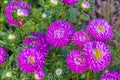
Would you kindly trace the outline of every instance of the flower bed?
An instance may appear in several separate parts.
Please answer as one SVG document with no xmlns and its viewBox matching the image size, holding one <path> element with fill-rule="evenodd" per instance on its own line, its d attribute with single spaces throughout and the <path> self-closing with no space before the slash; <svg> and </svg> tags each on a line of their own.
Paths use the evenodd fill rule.
<svg viewBox="0 0 120 80">
<path fill-rule="evenodd" d="M 0 5 L 0 11 L 1 9 L 0 18 L 0 80 L 120 80 L 120 22 L 120 1 L 118 0 L 61 0 L 1 0 Z"/>
</svg>

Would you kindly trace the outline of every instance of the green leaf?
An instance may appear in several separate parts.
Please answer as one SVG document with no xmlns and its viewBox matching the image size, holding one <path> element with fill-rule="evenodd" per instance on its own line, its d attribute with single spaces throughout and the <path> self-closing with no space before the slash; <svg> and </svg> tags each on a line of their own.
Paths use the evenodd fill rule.
<svg viewBox="0 0 120 80">
<path fill-rule="evenodd" d="M 70 52 L 66 49 L 61 49 L 61 56 L 62 54 L 65 58 L 68 54 Z"/>
<path fill-rule="evenodd" d="M 70 7 L 68 11 L 70 16 L 70 18 L 72 22 L 76 22 L 76 19 L 77 15 L 76 11 L 74 7 Z"/>
<path fill-rule="evenodd" d="M 81 20 L 88 21 L 90 19 L 88 15 L 84 14 L 81 14 L 80 17 Z"/>
<path fill-rule="evenodd" d="M 24 48 L 22 47 L 18 47 L 16 50 L 17 54 L 18 53 Z"/>
<path fill-rule="evenodd" d="M 5 18 L 4 14 L 0 14 L 0 23 L 4 23 L 5 22 Z"/>
<path fill-rule="evenodd" d="M 0 31 L 0 36 L 2 36 L 6 34 L 5 32 Z"/>
<path fill-rule="evenodd" d="M 14 54 L 12 54 L 9 59 L 9 63 L 6 65 L 10 65 L 13 61 L 15 57 Z"/>
<path fill-rule="evenodd" d="M 120 39 L 120 32 L 115 32 L 118 36 Z"/>
<path fill-rule="evenodd" d="M 0 40 L 0 45 L 6 45 L 6 43 L 4 41 Z"/>
</svg>

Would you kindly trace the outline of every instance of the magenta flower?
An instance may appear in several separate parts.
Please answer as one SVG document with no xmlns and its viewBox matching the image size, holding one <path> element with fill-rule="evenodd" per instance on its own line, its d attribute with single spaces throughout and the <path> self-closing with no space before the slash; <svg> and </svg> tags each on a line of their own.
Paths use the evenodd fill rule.
<svg viewBox="0 0 120 80">
<path fill-rule="evenodd" d="M 71 40 L 71 38 L 74 32 L 74 29 L 72 25 L 66 21 L 62 20 L 58 20 L 58 21 L 53 22 L 48 28 L 46 32 L 46 37 L 48 42 L 55 47 L 62 47 L 67 45 Z"/>
<path fill-rule="evenodd" d="M 109 49 L 108 45 L 104 44 L 103 42 L 97 41 L 91 41 L 93 42 L 89 42 L 84 45 L 83 50 L 86 57 L 86 58 L 89 68 L 96 72 L 104 70 L 107 66 L 108 67 L 111 61 L 111 53 Z"/>
<path fill-rule="evenodd" d="M 72 5 L 70 6 L 77 4 L 78 2 L 78 0 L 62 0 L 63 3 L 68 5 Z"/>
<path fill-rule="evenodd" d="M 8 24 L 19 26 L 21 26 L 21 24 L 15 20 L 11 19 L 7 19 Z"/>
<path fill-rule="evenodd" d="M 78 46 L 82 46 L 89 41 L 90 41 L 90 40 L 89 36 L 85 30 L 82 30 L 75 32 L 73 36 L 73 40 L 76 45 Z"/>
<path fill-rule="evenodd" d="M 31 12 L 32 9 L 30 5 L 24 2 L 20 1 L 15 1 L 17 2 L 12 2 L 9 4 L 7 6 L 5 10 L 5 15 L 7 19 L 7 22 L 10 24 L 14 25 L 21 26 L 22 22 L 23 24 L 23 19 L 19 19 L 21 18 L 18 16 L 27 16 L 32 13 Z M 16 14 L 18 19 L 17 20 L 15 20 L 13 14 L 15 13 Z M 18 18 L 18 17 L 19 17 L 19 18 Z"/>
<path fill-rule="evenodd" d="M 44 41 L 45 37 L 45 36 L 39 32 L 34 32 L 29 35 L 32 36 L 33 36 L 39 39 L 43 39 Z"/>
<path fill-rule="evenodd" d="M 38 32 L 34 32 L 31 34 L 29 35 L 34 37 L 36 38 L 25 38 L 23 42 L 23 44 L 28 45 L 26 46 L 31 46 L 36 49 L 36 50 L 41 52 L 46 56 L 48 53 L 50 49 L 50 46 L 47 41 L 44 35 Z"/>
<path fill-rule="evenodd" d="M 43 69 L 39 68 L 37 70 L 36 68 L 34 75 L 35 73 L 35 78 L 38 80 L 42 80 L 44 77 L 45 76 L 44 73 Z"/>
<path fill-rule="evenodd" d="M 120 72 L 112 71 L 105 73 L 101 76 L 100 80 L 119 80 L 120 78 Z"/>
<path fill-rule="evenodd" d="M 22 16 L 28 16 L 29 13 L 28 12 L 26 9 L 18 9 L 17 11 L 17 15 Z"/>
<path fill-rule="evenodd" d="M 82 7 L 86 9 L 90 8 L 90 3 L 86 1 L 85 1 L 83 2 L 82 3 Z"/>
<path fill-rule="evenodd" d="M 2 47 L 0 45 L 0 65 L 4 63 L 6 59 L 6 50 Z"/>
<path fill-rule="evenodd" d="M 83 54 L 80 50 L 72 50 L 68 55 L 66 59 L 67 64 L 69 69 L 73 72 L 80 73 L 85 72 L 88 68 L 86 64 L 87 63 L 86 60 L 85 56 Z"/>
<path fill-rule="evenodd" d="M 26 72 L 24 73 L 29 73 L 33 72 L 39 67 L 43 68 L 45 60 L 44 56 L 43 55 L 43 54 L 38 51 L 35 50 L 37 49 L 31 48 L 26 48 L 22 50 L 18 55 L 18 65 L 21 71 Z"/>
<path fill-rule="evenodd" d="M 94 20 L 93 20 L 89 23 L 87 27 L 90 34 L 92 36 L 97 40 L 106 41 L 104 40 L 109 40 L 113 35 L 113 31 L 111 26 L 106 20 L 102 19 L 96 19 Z"/>
</svg>

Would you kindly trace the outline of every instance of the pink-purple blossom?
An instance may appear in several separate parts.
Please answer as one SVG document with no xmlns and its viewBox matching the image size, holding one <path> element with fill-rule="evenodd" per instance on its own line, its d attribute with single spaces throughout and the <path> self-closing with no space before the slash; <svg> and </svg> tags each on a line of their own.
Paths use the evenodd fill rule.
<svg viewBox="0 0 120 80">
<path fill-rule="evenodd" d="M 0 47 L 0 65 L 4 63 L 6 59 L 6 49 L 1 46 Z"/>
<path fill-rule="evenodd" d="M 72 50 L 68 55 L 66 59 L 67 64 L 69 69 L 73 72 L 79 73 L 83 73 L 84 72 L 88 69 L 86 59 L 82 51 L 78 50 Z"/>
<path fill-rule="evenodd" d="M 109 71 L 103 74 L 102 75 L 100 79 L 101 80 L 120 80 L 120 72 L 114 71 Z"/>
<path fill-rule="evenodd" d="M 23 42 L 23 44 L 28 46 L 31 47 L 35 48 L 37 51 L 44 52 L 42 53 L 46 56 L 48 53 L 50 49 L 50 46 L 46 39 L 45 35 L 40 33 L 41 32 L 34 32 L 32 33 L 28 36 L 33 36 L 33 38 L 25 38 Z"/>
<path fill-rule="evenodd" d="M 87 64 L 89 67 L 89 69 L 93 70 L 95 72 L 101 71 L 108 67 L 110 65 L 111 59 L 111 53 L 108 45 L 100 41 L 93 41 L 86 43 L 83 48 L 84 53 L 86 57 L 87 63 Z"/>
<path fill-rule="evenodd" d="M 42 80 L 45 76 L 44 72 L 42 68 L 39 68 L 35 70 L 34 75 L 35 73 L 35 78 L 38 80 Z"/>
<path fill-rule="evenodd" d="M 62 47 L 67 45 L 71 40 L 71 38 L 74 32 L 74 28 L 73 27 L 69 22 L 62 20 L 58 20 L 56 21 L 51 23 L 51 24 L 48 28 L 46 32 L 46 36 L 47 40 L 52 46 L 57 47 Z"/>
<path fill-rule="evenodd" d="M 90 38 L 87 32 L 88 31 L 82 30 L 78 30 L 80 31 L 75 32 L 73 36 L 73 40 L 76 45 L 78 46 L 82 46 L 86 43 L 90 41 Z"/>
<path fill-rule="evenodd" d="M 30 73 L 33 72 L 39 67 L 43 68 L 44 66 L 45 58 L 43 54 L 38 51 L 35 50 L 37 49 L 31 48 L 26 48 L 22 50 L 18 55 L 18 66 L 20 69 L 22 71 L 26 73 Z"/>
<path fill-rule="evenodd" d="M 106 20 L 102 19 L 96 19 L 91 21 L 90 21 L 88 25 L 87 24 L 87 28 L 89 32 L 89 34 L 97 40 L 104 41 L 111 39 L 113 35 L 113 32 L 112 27 Z"/>
<path fill-rule="evenodd" d="M 78 2 L 78 0 L 62 0 L 63 3 L 68 5 L 72 5 L 70 6 L 77 4 Z"/>
<path fill-rule="evenodd" d="M 83 3 L 81 4 L 83 8 L 87 8 L 86 9 L 90 8 L 90 3 L 86 1 L 83 1 L 85 2 L 81 2 Z"/>
</svg>

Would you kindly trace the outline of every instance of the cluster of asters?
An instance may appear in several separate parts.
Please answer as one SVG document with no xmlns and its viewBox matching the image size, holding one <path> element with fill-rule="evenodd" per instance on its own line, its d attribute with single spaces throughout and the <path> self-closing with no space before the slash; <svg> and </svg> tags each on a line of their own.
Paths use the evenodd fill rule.
<svg viewBox="0 0 120 80">
<path fill-rule="evenodd" d="M 60 48 L 66 46 L 72 41 L 78 46 L 82 47 L 82 49 L 77 50 L 73 50 L 69 52 L 67 57 L 66 60 L 68 67 L 72 72 L 78 73 L 82 73 L 90 69 L 95 72 L 98 72 L 103 70 L 109 66 L 111 61 L 111 53 L 109 49 L 109 46 L 104 42 L 112 38 L 113 34 L 112 28 L 111 26 L 106 20 L 102 19 L 97 19 L 90 21 L 87 26 L 87 29 L 75 31 L 73 25 L 68 22 L 64 20 L 58 20 L 51 23 L 46 32 L 45 35 L 38 32 L 34 32 L 29 35 L 30 37 L 24 39 L 23 44 L 27 46 L 27 48 L 22 49 L 18 55 L 17 62 L 18 60 L 18 66 L 20 69 L 22 71 L 26 73 L 35 73 L 35 77 L 38 79 L 43 79 L 44 77 L 44 73 L 43 69 L 45 65 L 44 66 L 45 61 L 45 57 L 46 57 L 50 49 L 50 45 L 56 47 L 56 48 Z M 26 3 L 22 1 L 18 1 L 14 2 L 13 0 L 6 8 L 5 13 L 7 20 L 9 24 L 13 24 L 19 26 L 21 26 L 23 21 L 20 16 L 28 16 L 31 12 L 31 6 Z M 120 77 L 120 73 L 115 71 L 113 72 L 108 72 L 102 75 L 100 79 L 103 80 L 109 80 L 109 78 L 115 80 L 113 79 L 118 80 Z M 5 62 L 6 56 L 6 50 L 2 47 L 0 47 L 0 64 L 2 64 Z M 77 0 L 62 0 L 63 3 L 69 5 L 73 5 L 77 3 L 79 1 Z M 17 14 L 17 18 L 15 21 L 14 16 L 11 15 L 16 13 Z M 84 7 L 87 7 L 88 4 L 87 5 L 85 2 Z"/>
<path fill-rule="evenodd" d="M 68 22 L 63 20 L 58 20 L 52 23 L 48 28 L 46 32 L 46 38 L 50 45 L 54 46 L 55 47 L 60 48 L 64 46 L 67 46 L 72 40 L 78 47 L 82 47 L 82 49 L 74 50 L 73 50 L 69 52 L 67 57 L 66 60 L 68 67 L 72 72 L 78 73 L 82 73 L 90 69 L 94 72 L 98 72 L 106 69 L 110 64 L 112 55 L 110 51 L 109 46 L 104 42 L 111 39 L 113 35 L 112 27 L 111 26 L 106 20 L 102 19 L 96 19 L 91 21 L 90 21 L 87 26 L 87 29 L 75 31 L 73 26 Z M 107 78 L 106 75 L 109 76 L 114 72 L 109 72 L 104 74 L 101 79 L 102 80 L 108 80 L 108 76 Z M 118 80 L 119 77 L 120 79 L 120 74 L 118 71 L 119 75 L 116 74 L 111 77 L 112 78 L 116 80 Z M 115 73 L 117 73 L 116 71 Z M 103 78 L 104 76 L 104 79 Z"/>
<path fill-rule="evenodd" d="M 46 40 L 45 35 L 38 32 L 34 32 L 32 33 L 28 36 L 33 36 L 29 38 L 25 38 L 23 41 L 23 44 L 27 46 L 28 47 L 23 49 L 23 51 L 22 49 L 18 55 L 17 59 L 18 63 L 18 68 L 19 66 L 20 70 L 26 73 L 33 73 L 35 74 L 35 78 L 38 79 L 43 79 L 44 77 L 44 73 L 43 69 L 45 65 L 45 58 L 47 55 L 49 51 L 50 47 L 47 41 Z M 0 64 L 3 64 L 4 63 L 6 58 L 6 54 L 7 54 L 5 49 L 2 47 L 0 47 Z"/>
<path fill-rule="evenodd" d="M 23 49 L 18 55 L 18 65 L 21 71 L 23 71 L 27 73 L 31 73 L 33 72 L 35 73 L 35 77 L 36 79 L 40 79 L 44 78 L 44 73 L 43 69 L 45 65 L 45 58 L 47 55 L 50 49 L 49 43 L 46 41 L 45 35 L 38 32 L 34 32 L 32 33 L 28 36 L 32 36 L 30 38 L 26 38 L 23 40 L 23 44 L 27 46 L 27 48 Z"/>
<path fill-rule="evenodd" d="M 50 47 L 50 46 L 46 40 L 45 35 L 38 32 L 34 32 L 29 35 L 30 37 L 24 39 L 23 42 L 23 44 L 27 47 L 20 51 L 20 53 L 19 53 L 17 58 L 18 64 L 18 68 L 19 66 L 20 70 L 26 73 L 33 73 L 35 74 L 35 78 L 38 79 L 43 79 L 44 77 L 44 73 L 43 69 L 45 65 L 45 58 L 47 55 L 49 51 Z M 11 25 L 21 26 L 20 27 L 24 24 L 24 18 L 29 16 L 31 14 L 31 10 L 32 10 L 31 6 L 25 2 L 24 2 L 21 0 L 19 1 L 13 1 L 9 4 L 7 6 L 5 10 L 5 15 L 7 19 L 7 22 Z M 6 56 L 6 50 L 2 47 L 0 47 L 1 52 L 0 53 L 1 64 L 3 64 L 5 62 Z"/>
</svg>

